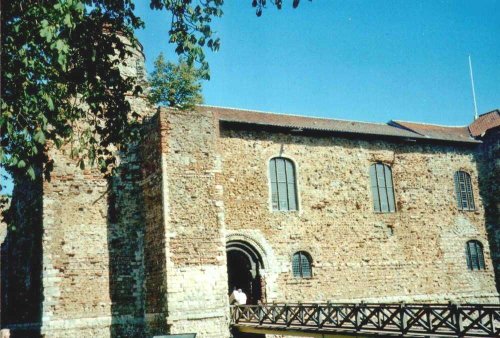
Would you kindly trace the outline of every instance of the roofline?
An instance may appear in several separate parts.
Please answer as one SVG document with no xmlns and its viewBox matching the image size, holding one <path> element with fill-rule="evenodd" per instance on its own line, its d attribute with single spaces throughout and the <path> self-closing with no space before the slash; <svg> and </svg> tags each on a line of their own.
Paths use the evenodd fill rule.
<svg viewBox="0 0 500 338">
<path fill-rule="evenodd" d="M 435 126 L 439 127 L 452 128 L 466 128 L 469 126 L 467 125 L 459 126 L 455 126 L 438 124 L 428 123 L 411 121 L 399 120 L 392 120 L 389 122 L 394 122 L 399 123 L 397 122 L 408 123 L 424 125 Z"/>
<path fill-rule="evenodd" d="M 496 130 L 500 130 L 500 125 L 498 125 L 491 128 L 485 130 L 480 134 L 474 137 L 480 138 L 482 138 L 486 135 L 489 134 L 494 131 Z M 472 132 L 469 126 L 469 132 L 472 136 Z"/>
<path fill-rule="evenodd" d="M 494 109 L 490 111 L 480 114 L 479 113 L 479 117 L 482 116 L 496 112 L 496 113 L 500 114 L 500 108 L 496 108 L 498 109 Z"/>
<path fill-rule="evenodd" d="M 425 135 L 409 128 L 404 125 L 400 124 L 395 120 L 390 120 L 388 123 L 388 125 L 399 128 L 415 133 L 425 138 Z"/>
<path fill-rule="evenodd" d="M 352 135 L 363 136 L 372 138 L 387 139 L 397 139 L 405 141 L 417 140 L 425 142 L 430 142 L 450 144 L 458 144 L 475 145 L 483 143 L 482 141 L 471 138 L 470 140 L 448 140 L 430 137 L 414 132 L 417 135 L 411 136 L 392 135 L 377 133 L 360 132 L 350 131 L 332 130 L 323 128 L 307 127 L 300 127 L 289 125 L 279 125 L 275 124 L 244 121 L 223 120 L 223 118 L 220 122 L 229 124 L 244 125 L 262 126 L 270 128 L 283 129 L 288 129 L 293 130 L 298 128 L 304 130 L 314 131 L 324 133 L 346 135 Z"/>
<path fill-rule="evenodd" d="M 442 127 L 453 128 L 468 128 L 469 125 L 456 125 L 454 126 L 413 121 L 399 120 L 391 120 L 387 123 L 377 122 L 371 122 L 356 120 L 349 119 L 333 118 L 316 116 L 285 113 L 274 112 L 266 111 L 251 109 L 247 109 L 221 106 L 200 104 L 195 106 L 207 108 L 225 109 L 230 110 L 248 112 L 260 113 L 274 115 L 281 115 L 299 117 L 303 118 L 318 119 L 333 121 L 353 122 L 367 124 L 388 125 L 392 122 L 397 122 L 408 123 L 426 125 Z M 480 116 L 491 113 L 498 110 L 492 110 L 492 111 L 478 115 Z M 416 131 L 410 130 L 414 132 Z"/>
<path fill-rule="evenodd" d="M 454 142 L 477 143 L 481 143 L 483 142 L 477 140 L 473 137 L 469 126 L 449 126 L 433 124 L 420 123 L 412 122 L 408 122 L 400 120 L 392 120 L 387 124 L 397 127 L 416 133 L 420 135 L 424 138 L 429 139 L 441 140 L 441 139 L 428 136 L 416 130 L 412 129 L 408 127 L 403 124 L 401 124 L 398 122 L 425 125 L 435 126 L 447 128 L 466 128 L 469 134 L 469 140 L 447 140 L 450 142 Z"/>
<path fill-rule="evenodd" d="M 196 106 L 208 108 L 224 109 L 237 111 L 250 112 L 266 114 L 273 115 L 278 115 L 291 116 L 303 118 L 318 119 L 332 121 L 354 122 L 358 123 L 383 125 L 387 126 L 387 123 L 375 122 L 371 122 L 355 120 L 344 119 L 336 118 L 321 117 L 317 116 L 305 115 L 285 113 L 272 112 L 266 111 L 257 110 L 249 109 L 245 109 L 229 107 L 209 105 L 203 105 L 201 104 Z"/>
<path fill-rule="evenodd" d="M 334 133 L 357 135 L 363 135 L 379 137 L 386 137 L 407 140 L 409 139 L 434 141 L 442 143 L 479 144 L 482 142 L 473 138 L 461 140 L 448 140 L 427 136 L 398 123 L 398 122 L 424 125 L 428 125 L 449 128 L 468 128 L 468 126 L 447 126 L 435 124 L 431 124 L 398 120 L 391 120 L 387 123 L 376 123 L 360 121 L 307 116 L 295 114 L 277 113 L 262 111 L 229 107 L 209 105 L 197 105 L 198 107 L 220 109 L 232 110 L 236 112 L 244 112 L 266 114 L 273 115 L 290 116 L 313 120 L 322 120 L 333 121 L 352 122 L 370 125 L 380 125 L 395 128 L 400 128 L 415 134 L 410 136 L 392 135 L 388 135 L 380 133 L 375 133 L 348 131 L 336 131 L 323 128 L 305 127 L 299 127 L 303 129 Z M 257 122 L 241 121 L 226 119 L 218 119 L 221 121 L 232 123 L 258 125 L 280 128 L 297 128 L 296 126 L 284 124 L 281 125 L 263 122 Z M 391 123 L 397 124 L 397 126 L 392 124 Z"/>
</svg>

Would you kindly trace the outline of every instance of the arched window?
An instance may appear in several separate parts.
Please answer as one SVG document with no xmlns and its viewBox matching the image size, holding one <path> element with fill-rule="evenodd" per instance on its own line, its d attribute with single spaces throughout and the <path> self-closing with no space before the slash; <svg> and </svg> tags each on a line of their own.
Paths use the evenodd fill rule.
<svg viewBox="0 0 500 338">
<path fill-rule="evenodd" d="M 375 163 L 370 166 L 370 175 L 371 187 L 373 199 L 374 211 L 387 213 L 388 212 L 395 212 L 395 203 L 394 192 L 391 167 L 382 163 Z"/>
<path fill-rule="evenodd" d="M 309 254 L 303 251 L 299 251 L 293 255 L 292 264 L 293 277 L 304 278 L 308 278 L 312 277 L 311 258 Z"/>
<path fill-rule="evenodd" d="M 485 270 L 485 264 L 483 252 L 483 246 L 479 241 L 475 240 L 471 240 L 466 243 L 466 257 L 467 265 L 469 270 Z"/>
<path fill-rule="evenodd" d="M 456 197 L 457 201 L 457 205 L 460 210 L 475 210 L 475 206 L 470 175 L 464 171 L 457 171 L 454 176 Z"/>
<path fill-rule="evenodd" d="M 297 210 L 297 194 L 295 170 L 293 162 L 288 159 L 280 157 L 277 157 L 270 160 L 270 174 L 271 188 L 272 210 Z"/>
</svg>

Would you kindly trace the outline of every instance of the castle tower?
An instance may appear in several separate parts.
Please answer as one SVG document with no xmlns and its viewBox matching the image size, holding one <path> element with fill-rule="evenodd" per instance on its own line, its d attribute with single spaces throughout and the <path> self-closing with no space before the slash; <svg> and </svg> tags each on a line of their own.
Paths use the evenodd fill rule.
<svg viewBox="0 0 500 338">
<path fill-rule="evenodd" d="M 143 220 L 142 199 L 140 191 L 141 169 L 136 145 L 130 145 L 128 153 L 118 153 L 119 165 L 115 175 L 106 179 L 97 168 L 80 169 L 75 160 L 71 158 L 69 146 L 58 149 L 51 147 L 47 154 L 55 162 L 50 181 L 42 180 L 41 173 L 35 181 L 19 180 L 15 182 L 11 213 L 11 225 L 2 248 L 2 327 L 10 327 L 15 337 L 39 337 L 43 335 L 50 337 L 142 337 L 144 324 Z M 144 57 L 140 45 L 138 50 L 130 48 L 131 54 L 118 66 L 123 76 L 136 78 L 138 84 L 145 84 Z M 128 99 L 132 109 L 146 117 L 153 111 L 144 97 L 130 95 Z"/>
<path fill-rule="evenodd" d="M 222 187 L 218 182 L 221 171 L 221 163 L 216 146 L 218 128 L 213 115 L 202 111 L 184 112 L 160 108 L 158 113 L 145 127 L 142 149 L 144 170 L 143 187 L 145 214 L 144 258 L 145 272 L 145 320 L 148 334 L 182 333 L 195 332 L 206 338 L 219 338 L 228 337 L 228 309 L 226 252 L 224 234 L 224 211 L 222 197 Z"/>
</svg>

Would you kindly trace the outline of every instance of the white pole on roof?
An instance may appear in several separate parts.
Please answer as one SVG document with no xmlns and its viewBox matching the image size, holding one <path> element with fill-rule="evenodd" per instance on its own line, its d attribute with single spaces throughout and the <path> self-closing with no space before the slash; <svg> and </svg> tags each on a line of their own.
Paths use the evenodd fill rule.
<svg viewBox="0 0 500 338">
<path fill-rule="evenodd" d="M 468 58 L 469 62 L 470 74 L 471 81 L 472 91 L 474 106 L 475 112 L 474 119 L 477 119 L 478 117 L 478 113 L 476 99 L 475 93 L 474 82 L 472 66 L 471 58 L 470 53 Z"/>
</svg>

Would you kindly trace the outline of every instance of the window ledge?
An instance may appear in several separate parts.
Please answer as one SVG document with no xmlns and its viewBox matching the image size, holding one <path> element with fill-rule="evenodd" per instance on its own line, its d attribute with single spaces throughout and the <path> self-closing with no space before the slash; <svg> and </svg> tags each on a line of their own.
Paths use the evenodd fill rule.
<svg viewBox="0 0 500 338">
<path fill-rule="evenodd" d="M 313 277 L 306 277 L 302 278 L 298 277 L 292 277 L 292 278 L 286 283 L 290 285 L 290 284 L 294 285 L 296 284 L 300 284 L 305 282 L 309 282 L 315 280 L 315 278 Z"/>
</svg>

